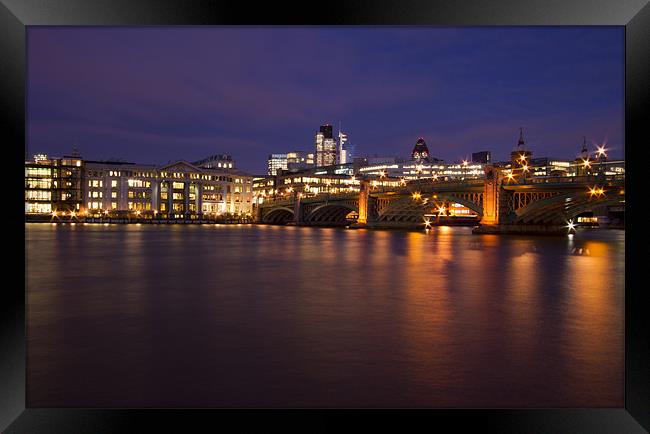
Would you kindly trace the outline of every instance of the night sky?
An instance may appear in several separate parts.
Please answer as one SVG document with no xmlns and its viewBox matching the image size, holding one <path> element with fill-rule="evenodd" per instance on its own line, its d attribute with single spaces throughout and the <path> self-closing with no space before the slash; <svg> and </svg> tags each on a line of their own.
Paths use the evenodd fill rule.
<svg viewBox="0 0 650 434">
<path fill-rule="evenodd" d="M 624 27 L 455 28 L 407 27 L 276 27 L 78 28 L 32 27 L 28 29 L 28 132 L 27 157 L 40 152 L 55 156 L 69 154 L 74 145 L 87 160 L 118 158 L 130 162 L 162 164 L 179 159 L 194 161 L 215 153 L 230 153 L 241 169 L 257 174 L 266 173 L 266 155 L 294 150 L 314 150 L 314 135 L 322 123 L 341 124 L 360 155 L 408 155 L 418 137 L 424 137 L 432 155 L 450 162 L 470 157 L 472 152 L 490 149 L 495 160 L 505 160 L 517 142 L 520 126 L 535 156 L 573 158 L 579 152 L 583 134 L 593 150 L 595 143 L 606 142 L 611 157 L 624 157 Z"/>
</svg>

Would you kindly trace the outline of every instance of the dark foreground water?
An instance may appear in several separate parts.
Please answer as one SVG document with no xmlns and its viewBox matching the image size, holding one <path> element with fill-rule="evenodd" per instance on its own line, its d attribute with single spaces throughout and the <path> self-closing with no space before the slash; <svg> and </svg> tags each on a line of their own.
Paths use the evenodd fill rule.
<svg viewBox="0 0 650 434">
<path fill-rule="evenodd" d="M 27 224 L 26 232 L 28 344 L 27 399 L 29 407 L 415 407 L 623 407 L 624 378 L 624 231 L 582 231 L 572 238 L 472 235 L 469 228 L 440 227 L 426 233 L 242 225 L 196 226 L 74 225 Z"/>
</svg>

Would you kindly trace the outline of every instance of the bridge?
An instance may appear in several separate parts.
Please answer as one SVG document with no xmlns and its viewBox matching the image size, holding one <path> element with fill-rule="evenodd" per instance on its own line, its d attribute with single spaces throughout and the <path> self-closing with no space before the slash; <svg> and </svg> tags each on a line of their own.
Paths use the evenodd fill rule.
<svg viewBox="0 0 650 434">
<path fill-rule="evenodd" d="M 359 191 L 333 194 L 325 193 L 310 196 L 295 190 L 292 195 L 268 200 L 257 207 L 257 221 L 261 223 L 278 224 L 315 225 L 396 228 L 421 228 L 439 224 L 451 224 L 460 223 L 478 225 L 475 231 L 485 233 L 540 232 L 544 233 L 555 232 L 567 233 L 567 225 L 582 214 L 614 207 L 623 208 L 625 203 L 624 175 L 606 175 L 602 174 L 583 176 L 537 177 L 516 181 L 496 167 L 486 166 L 484 179 L 440 181 L 429 178 L 404 182 L 399 187 L 379 188 L 367 179 L 361 179 Z"/>
</svg>

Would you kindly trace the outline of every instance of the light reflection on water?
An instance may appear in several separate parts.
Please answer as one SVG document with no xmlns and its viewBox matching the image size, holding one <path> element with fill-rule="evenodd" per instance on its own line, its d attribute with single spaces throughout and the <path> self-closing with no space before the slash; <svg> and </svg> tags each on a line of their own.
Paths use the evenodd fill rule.
<svg viewBox="0 0 650 434">
<path fill-rule="evenodd" d="M 28 342 L 28 406 L 139 407 L 310 406 L 397 407 L 621 407 L 623 403 L 623 371 L 624 231 L 584 231 L 571 238 L 472 235 L 469 228 L 433 227 L 428 233 L 269 226 L 124 226 L 28 224 L 26 233 Z M 576 256 L 576 248 L 590 253 Z"/>
</svg>

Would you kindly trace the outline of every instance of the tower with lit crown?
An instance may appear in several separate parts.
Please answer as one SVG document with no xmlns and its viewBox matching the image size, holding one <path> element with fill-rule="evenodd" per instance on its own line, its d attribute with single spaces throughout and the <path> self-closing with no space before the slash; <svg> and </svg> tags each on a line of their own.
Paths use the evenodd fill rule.
<svg viewBox="0 0 650 434">
<path fill-rule="evenodd" d="M 429 162 L 429 151 L 425 141 L 421 136 L 416 142 L 411 155 L 411 159 L 416 162 Z"/>
</svg>

